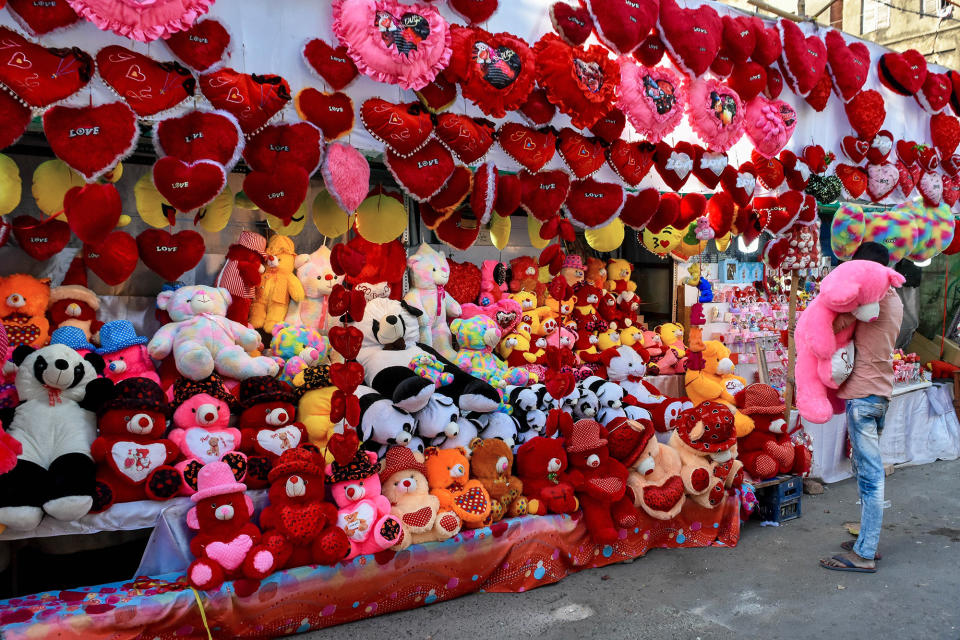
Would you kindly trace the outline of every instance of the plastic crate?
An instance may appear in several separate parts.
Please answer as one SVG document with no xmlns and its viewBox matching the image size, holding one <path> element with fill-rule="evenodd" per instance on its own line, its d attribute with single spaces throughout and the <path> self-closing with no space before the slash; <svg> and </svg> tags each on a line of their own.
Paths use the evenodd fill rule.
<svg viewBox="0 0 960 640">
<path fill-rule="evenodd" d="M 778 483 L 757 490 L 756 495 L 758 501 L 757 512 L 761 520 L 781 523 L 801 517 L 802 513 L 801 504 L 803 489 L 802 477 L 798 476 L 791 476 Z"/>
</svg>

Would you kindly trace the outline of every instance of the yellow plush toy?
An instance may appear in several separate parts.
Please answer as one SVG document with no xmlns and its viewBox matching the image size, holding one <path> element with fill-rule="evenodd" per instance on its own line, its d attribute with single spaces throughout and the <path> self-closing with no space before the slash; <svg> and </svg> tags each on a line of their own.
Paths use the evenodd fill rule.
<svg viewBox="0 0 960 640">
<path fill-rule="evenodd" d="M 513 300 L 519 304 L 521 308 L 521 324 L 525 326 L 529 332 L 533 323 L 531 313 L 537 306 L 538 300 L 535 293 L 526 291 L 509 294 L 509 298 Z"/>
<path fill-rule="evenodd" d="M 309 442 L 319 448 L 325 455 L 327 463 L 333 462 L 333 455 L 327 452 L 327 445 L 334 431 L 335 423 L 330 420 L 331 404 L 331 399 L 336 389 L 329 380 L 329 367 L 324 364 L 302 370 L 294 377 L 293 385 L 301 394 L 297 412 L 298 418 L 307 431 Z"/>
<path fill-rule="evenodd" d="M 626 346 L 633 346 L 638 344 L 643 347 L 643 331 L 635 325 L 633 326 L 625 327 L 620 332 L 620 344 Z"/>
<path fill-rule="evenodd" d="M 514 332 L 509 334 L 501 340 L 496 349 L 499 356 L 506 362 L 508 366 L 515 367 L 535 364 L 544 353 L 544 349 L 531 349 L 531 336 L 525 329 L 518 326 Z"/>
<path fill-rule="evenodd" d="M 621 333 L 614 329 L 609 329 L 606 331 L 598 333 L 598 340 L 596 346 L 598 352 L 602 352 L 607 349 L 622 346 L 622 340 Z"/>
<path fill-rule="evenodd" d="M 673 349 L 678 358 L 683 358 L 686 354 L 686 348 L 683 341 L 684 337 L 684 329 L 682 325 L 671 323 L 664 323 L 656 329 L 661 341 L 665 348 Z"/>
<path fill-rule="evenodd" d="M 530 332 L 531 336 L 541 337 L 549 335 L 556 331 L 559 326 L 558 320 L 556 315 L 549 307 L 543 306 L 531 310 L 529 314 L 531 318 Z"/>
<path fill-rule="evenodd" d="M 253 328 L 262 328 L 270 332 L 274 325 L 284 321 L 290 301 L 301 302 L 305 294 L 303 285 L 294 273 L 296 255 L 293 240 L 287 236 L 275 235 L 269 241 L 266 248 L 267 260 L 267 268 L 256 291 L 256 296 L 251 306 L 249 322 Z"/>
<path fill-rule="evenodd" d="M 616 294 L 620 300 L 631 300 L 638 285 L 631 279 L 633 267 L 629 261 L 622 259 L 610 259 L 607 264 L 607 276 L 606 289 Z"/>
<path fill-rule="evenodd" d="M 747 415 L 736 410 L 734 395 L 746 387 L 746 380 L 734 374 L 734 365 L 730 357 L 731 351 L 720 341 L 711 340 L 704 342 L 703 358 L 705 367 L 701 370 L 687 370 L 685 377 L 686 394 L 695 405 L 708 401 L 720 402 L 728 406 L 734 413 L 734 423 L 738 437 L 744 437 L 754 430 L 754 421 Z"/>
</svg>

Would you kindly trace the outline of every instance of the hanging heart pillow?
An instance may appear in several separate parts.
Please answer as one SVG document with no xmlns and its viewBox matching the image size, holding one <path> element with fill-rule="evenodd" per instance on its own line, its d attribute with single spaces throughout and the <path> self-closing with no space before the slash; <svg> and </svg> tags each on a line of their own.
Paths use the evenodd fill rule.
<svg viewBox="0 0 960 640">
<path fill-rule="evenodd" d="M 772 67 L 766 68 L 767 76 L 767 85 L 763 92 L 766 97 L 772 100 L 777 99 L 782 92 L 783 86 L 783 78 L 780 72 L 776 69 Z"/>
<path fill-rule="evenodd" d="M 564 205 L 571 218 L 571 222 L 577 227 L 587 229 L 594 229 L 602 227 L 618 216 L 624 204 L 625 195 L 623 189 L 619 184 L 600 182 L 592 178 L 574 181 L 571 186 Z"/>
<path fill-rule="evenodd" d="M 189 28 L 197 18 L 208 11 L 214 0 L 152 0 L 148 2 L 124 2 L 118 5 L 117 0 L 67 0 L 73 9 L 80 15 L 103 31 L 111 31 L 121 36 L 143 42 L 151 42 L 157 39 L 167 38 L 172 34 Z"/>
<path fill-rule="evenodd" d="M 618 106 L 636 130 L 654 145 L 674 130 L 681 121 L 687 101 L 686 90 L 678 74 L 666 67 L 651 68 L 639 66 L 622 56 L 619 60 L 621 77 Z"/>
<path fill-rule="evenodd" d="M 660 192 L 654 188 L 648 188 L 636 193 L 628 194 L 620 216 L 621 221 L 626 225 L 637 231 L 642 230 L 656 212 L 660 201 Z"/>
<path fill-rule="evenodd" d="M 734 90 L 715 80 L 692 80 L 688 89 L 687 110 L 691 127 L 696 134 L 705 142 L 709 150 L 724 152 L 734 145 L 742 136 L 744 131 L 745 109 L 742 101 Z"/>
<path fill-rule="evenodd" d="M 216 108 L 224 110 L 235 116 L 245 134 L 252 135 L 256 133 L 268 123 L 291 99 L 290 89 L 286 80 L 276 75 L 264 75 L 240 73 L 228 67 L 200 76 L 199 84 L 202 93 Z"/>
<path fill-rule="evenodd" d="M 174 107 L 190 96 L 194 95 L 196 81 L 191 72 L 177 62 L 158 62 L 144 55 L 120 46 L 115 45 L 102 48 L 97 54 L 96 61 L 99 73 L 104 82 L 141 117 L 150 116 Z"/>
<path fill-rule="evenodd" d="M 138 248 L 135 239 L 126 232 L 115 230 L 102 237 L 100 241 L 95 244 L 83 244 L 83 251 L 84 265 L 107 285 L 112 286 L 118 286 L 127 280 L 133 273 L 136 267 L 138 259 Z"/>
<path fill-rule="evenodd" d="M 895 165 L 891 163 L 883 163 L 879 164 L 870 164 L 867 168 L 867 193 L 869 198 L 876 203 L 880 202 L 892 193 L 899 183 L 899 172 Z"/>
<path fill-rule="evenodd" d="M 745 131 L 747 135 L 758 152 L 765 157 L 770 158 L 775 156 L 785 147 L 793 133 L 797 123 L 796 113 L 792 106 L 782 100 L 770 100 L 763 96 L 758 96 L 746 105 Z"/>
<path fill-rule="evenodd" d="M 419 202 L 427 201 L 439 192 L 454 172 L 455 162 L 450 152 L 437 139 L 432 139 L 416 153 L 404 158 L 388 150 L 384 156 L 384 163 L 401 187 L 413 198 Z"/>
<path fill-rule="evenodd" d="M 348 54 L 345 44 L 335 48 L 320 38 L 307 41 L 301 51 L 304 61 L 309 69 L 325 82 L 335 91 L 341 91 L 352 83 L 359 73 L 355 64 Z"/>
<path fill-rule="evenodd" d="M 114 184 L 93 184 L 78 187 L 74 187 L 67 191 L 64 197 L 64 212 L 71 230 L 83 242 L 94 244 L 100 243 L 107 234 L 117 226 L 122 210 L 122 200 Z"/>
<path fill-rule="evenodd" d="M 861 139 L 870 140 L 881 130 L 886 114 L 884 100 L 880 93 L 871 89 L 867 89 L 860 92 L 845 105 L 845 111 L 850 124 Z"/>
<path fill-rule="evenodd" d="M 171 35 L 164 41 L 169 49 L 187 66 L 200 73 L 211 71 L 221 67 L 232 37 L 222 23 L 213 19 L 198 20 L 189 28 Z"/>
<path fill-rule="evenodd" d="M 779 159 L 783 167 L 785 179 L 790 189 L 798 191 L 802 191 L 806 188 L 810 173 L 808 167 L 792 151 L 784 150 L 779 155 Z"/>
<path fill-rule="evenodd" d="M 814 88 L 825 71 L 827 60 L 827 53 L 825 43 L 817 35 L 806 36 L 797 24 L 790 20 L 781 18 L 777 24 L 782 36 L 783 48 L 780 60 L 782 69 L 791 86 L 798 95 L 805 96 Z"/>
<path fill-rule="evenodd" d="M 942 113 L 931 116 L 930 123 L 930 132 L 933 145 L 939 153 L 941 159 L 945 159 L 950 158 L 960 144 L 960 121 L 955 117 L 951 115 Z"/>
<path fill-rule="evenodd" d="M 681 8 L 675 0 L 661 0 L 660 5 L 659 26 L 660 36 L 675 64 L 688 75 L 698 77 L 708 69 L 718 54 L 723 38 L 723 25 L 720 17 L 713 8 L 705 4 L 695 9 Z"/>
<path fill-rule="evenodd" d="M 869 50 L 863 42 L 855 42 L 848 44 L 839 30 L 829 30 L 825 37 L 828 64 L 827 69 L 837 95 L 846 102 L 853 98 L 862 88 L 868 77 L 871 64 Z"/>
<path fill-rule="evenodd" d="M 497 197 L 498 172 L 496 166 L 488 162 L 481 165 L 474 173 L 473 182 L 470 198 L 470 207 L 482 224 L 488 223 L 492 214 Z"/>
<path fill-rule="evenodd" d="M 570 189 L 570 176 L 562 170 L 543 171 L 538 173 L 532 173 L 524 170 L 518 174 L 521 188 L 521 206 L 529 214 L 541 222 L 545 222 L 556 216 L 566 199 Z"/>
<path fill-rule="evenodd" d="M 448 0 L 448 4 L 451 10 L 469 23 L 485 23 L 496 11 L 499 4 L 498 0 Z"/>
<path fill-rule="evenodd" d="M 0 27 L 0 54 L 7 63 L 0 65 L 0 82 L 26 105 L 35 108 L 42 108 L 69 97 L 87 85 L 94 73 L 94 62 L 90 55 L 77 48 L 65 49 L 45 48 L 28 40 L 20 34 L 6 27 Z"/>
<path fill-rule="evenodd" d="M 944 109 L 949 103 L 952 90 L 952 84 L 949 77 L 946 73 L 940 73 L 928 72 L 921 88 L 914 96 L 923 109 L 930 113 L 938 113 Z"/>
<path fill-rule="evenodd" d="M 926 206 L 934 207 L 938 206 L 942 201 L 943 189 L 943 182 L 941 174 L 930 171 L 924 171 L 917 184 L 917 189 L 920 193 Z"/>
<path fill-rule="evenodd" d="M 5 91 L 0 91 L 0 150 L 12 145 L 19 140 L 32 120 L 32 112 L 30 108 L 21 103 L 19 99 Z"/>
<path fill-rule="evenodd" d="M 716 237 L 722 237 L 730 231 L 736 211 L 736 207 L 730 195 L 723 191 L 711 195 L 713 196 L 706 203 L 706 214 L 711 228 L 714 232 Z"/>
<path fill-rule="evenodd" d="M 298 114 L 301 118 L 320 128 L 323 133 L 324 140 L 328 142 L 338 139 L 350 133 L 354 126 L 354 107 L 353 102 L 347 94 L 341 92 L 325 93 L 311 87 L 302 90 L 295 96 L 294 103 Z"/>
<path fill-rule="evenodd" d="M 729 160 L 726 153 L 706 150 L 696 145 L 695 149 L 696 153 L 693 171 L 695 177 L 705 186 L 709 189 L 715 189 L 718 185 L 722 175 L 728 165 Z"/>
<path fill-rule="evenodd" d="M 309 174 L 300 166 L 291 163 L 279 165 L 269 171 L 252 171 L 243 179 L 243 192 L 257 207 L 266 213 L 275 216 L 288 225 L 306 198 L 309 182 Z"/>
<path fill-rule="evenodd" d="M 721 185 L 723 192 L 727 193 L 738 207 L 745 207 L 753 198 L 757 180 L 757 171 L 752 162 L 748 161 L 738 167 L 728 166 L 721 175 Z"/>
<path fill-rule="evenodd" d="M 54 256 L 66 247 L 71 237 L 71 230 L 67 222 L 54 218 L 48 218 L 42 221 L 27 215 L 22 215 L 14 218 L 12 222 L 12 233 L 22 251 L 37 261 L 44 261 Z"/>
<path fill-rule="evenodd" d="M 325 187 L 343 211 L 349 214 L 357 210 L 368 194 L 370 187 L 370 169 L 367 159 L 358 151 L 347 143 L 333 143 L 327 147 L 321 171 L 324 179 Z"/>
<path fill-rule="evenodd" d="M 517 123 L 507 122 L 502 125 L 498 131 L 497 140 L 502 149 L 513 159 L 529 171 L 535 173 L 541 170 L 553 157 L 556 150 L 556 137 L 552 131 L 547 128 L 536 130 Z"/>
<path fill-rule="evenodd" d="M 944 158 L 941 164 L 944 171 L 949 175 L 955 177 L 960 173 L 960 154 L 952 154 L 951 156 Z"/>
<path fill-rule="evenodd" d="M 654 158 L 654 165 L 663 182 L 674 191 L 679 192 L 692 173 L 696 151 L 692 144 L 682 141 L 673 146 L 661 141 L 657 143 Z"/>
<path fill-rule="evenodd" d="M 47 0 L 43 2 L 38 2 L 34 0 L 8 0 L 6 5 L 13 18 L 31 34 L 36 37 L 69 27 L 79 22 L 80 18 L 65 0 Z"/>
<path fill-rule="evenodd" d="M 753 60 L 762 66 L 768 67 L 778 60 L 782 52 L 782 46 L 781 35 L 776 25 L 768 27 L 759 17 L 751 17 L 747 19 L 752 23 L 755 39 L 755 46 L 751 56 Z"/>
<path fill-rule="evenodd" d="M 162 229 L 148 229 L 137 236 L 136 241 L 140 259 L 146 266 L 169 282 L 175 282 L 185 273 L 195 268 L 203 257 L 205 249 L 203 237 L 197 232 L 192 230 L 184 230 L 174 234 Z"/>
<path fill-rule="evenodd" d="M 626 118 L 624 114 L 620 109 L 615 107 L 609 111 L 589 128 L 591 133 L 610 144 L 619 139 L 626 125 Z"/>
<path fill-rule="evenodd" d="M 435 114 L 444 111 L 452 106 L 458 96 L 456 84 L 447 78 L 442 72 L 434 80 L 434 81 L 415 91 L 415 94 L 423 106 L 431 113 Z"/>
<path fill-rule="evenodd" d="M 753 23 L 747 16 L 724 15 L 722 19 L 724 48 L 728 51 L 730 57 L 735 63 L 739 64 L 747 61 L 753 53 L 756 46 L 756 36 Z"/>
<path fill-rule="evenodd" d="M 832 83 L 828 74 L 823 73 L 817 83 L 808 95 L 803 99 L 817 112 L 823 112 L 829 101 L 831 95 Z"/>
<path fill-rule="evenodd" d="M 496 199 L 494 205 L 494 209 L 498 215 L 505 217 L 509 216 L 520 207 L 522 194 L 522 187 L 518 175 L 508 174 L 499 174 L 497 178 Z"/>
<path fill-rule="evenodd" d="M 235 117 L 230 113 L 223 111 L 214 111 L 194 110 L 175 118 L 168 118 L 155 123 L 152 137 L 158 157 L 173 156 L 185 162 L 190 163 L 202 160 L 210 160 L 224 166 L 228 172 L 239 160 L 244 143 L 243 133 Z"/>
<path fill-rule="evenodd" d="M 44 133 L 51 148 L 56 155 L 88 181 L 92 181 L 108 172 L 135 149 L 139 133 L 135 114 L 125 103 L 115 102 L 102 105 L 78 107 L 55 106 L 45 112 L 43 118 Z"/>
<path fill-rule="evenodd" d="M 657 65 L 666 53 L 666 47 L 656 31 L 654 31 L 644 39 L 636 49 L 632 53 L 633 57 L 643 65 L 649 67 L 653 67 Z"/>
<path fill-rule="evenodd" d="M 434 231 L 435 234 L 440 241 L 455 249 L 466 251 L 475 243 L 479 236 L 480 226 L 475 219 L 465 219 L 462 215 L 462 210 L 458 209 L 440 223 Z"/>
<path fill-rule="evenodd" d="M 253 170 L 269 172 L 284 164 L 294 164 L 304 169 L 311 176 L 321 164 L 324 149 L 322 133 L 316 126 L 308 122 L 273 124 L 249 139 L 243 150 L 243 157 Z"/>
<path fill-rule="evenodd" d="M 571 47 L 555 34 L 549 33 L 543 36 L 534 47 L 536 58 L 538 84 L 546 90 L 548 99 L 558 107 L 560 111 L 570 116 L 573 126 L 577 128 L 589 128 L 610 111 L 619 83 L 620 74 L 616 62 L 609 57 L 605 48 L 594 44 L 587 48 Z"/>
<path fill-rule="evenodd" d="M 633 51 L 656 25 L 659 8 L 658 0 L 586 0 L 586 6 L 593 20 L 598 39 L 616 54 L 625 55 Z"/>
<path fill-rule="evenodd" d="M 916 176 L 900 159 L 895 164 L 899 173 L 898 182 L 898 186 L 900 193 L 904 198 L 908 198 L 915 189 L 916 183 L 919 178 L 919 167 L 917 167 Z"/>
<path fill-rule="evenodd" d="M 588 137 L 566 126 L 559 134 L 557 144 L 557 151 L 575 178 L 584 179 L 596 173 L 605 163 L 605 144 L 596 138 Z"/>
<path fill-rule="evenodd" d="M 396 0 L 332 0 L 333 30 L 360 71 L 377 81 L 398 86 L 404 89 L 420 89 L 433 81 L 437 74 L 447 66 L 451 55 L 451 42 L 449 25 L 434 7 L 421 4 L 402 4 Z"/>
<path fill-rule="evenodd" d="M 461 204 L 469 195 L 473 186 L 473 173 L 466 167 L 462 165 L 456 165 L 453 172 L 439 192 L 428 200 L 428 205 L 440 212 L 448 215 Z"/>
<path fill-rule="evenodd" d="M 892 134 L 886 130 L 880 130 L 870 143 L 870 147 L 866 155 L 868 161 L 873 164 L 880 164 L 886 161 L 893 149 L 894 143 Z"/>
<path fill-rule="evenodd" d="M 419 103 L 395 104 L 379 98 L 370 98 L 361 105 L 360 118 L 368 132 L 376 139 L 387 146 L 395 155 L 406 157 L 414 153 L 427 143 L 433 132 L 433 122 L 429 114 Z"/>
<path fill-rule="evenodd" d="M 672 225 L 680 215 L 681 205 L 681 197 L 675 193 L 668 192 L 661 195 L 654 214 L 648 221 L 644 229 L 654 234 L 659 234 L 667 227 Z"/>
<path fill-rule="evenodd" d="M 580 46 L 588 39 L 594 28 L 593 20 L 588 10 L 582 7 L 576 7 L 563 1 L 552 4 L 549 11 L 552 25 L 563 40 L 572 46 Z"/>
<path fill-rule="evenodd" d="M 878 70 L 881 83 L 890 90 L 901 95 L 909 96 L 918 92 L 922 87 L 927 75 L 927 64 L 923 54 L 913 49 L 909 49 L 901 53 L 889 52 L 881 56 L 878 62 Z"/>
<path fill-rule="evenodd" d="M 172 205 L 182 212 L 194 210 L 211 202 L 222 190 L 226 182 L 226 175 L 221 164 L 207 160 L 201 160 L 188 164 L 175 157 L 169 156 L 157 160 L 153 168 L 153 181 L 159 193 Z"/>
<path fill-rule="evenodd" d="M 489 120 L 469 117 L 465 115 L 450 113 L 444 113 L 436 117 L 435 133 L 440 140 L 463 164 L 472 164 L 478 162 L 486 155 L 493 143 L 496 132 L 494 124 Z"/>
<path fill-rule="evenodd" d="M 733 71 L 726 81 L 729 86 L 739 95 L 742 101 L 748 102 L 761 93 L 765 88 L 767 84 L 767 70 L 756 62 L 750 61 L 739 63 L 734 67 Z"/>
<path fill-rule="evenodd" d="M 839 164 L 835 170 L 836 176 L 840 181 L 844 190 L 854 199 L 858 198 L 865 193 L 867 186 L 867 173 L 863 168 L 844 164 Z"/>
<path fill-rule="evenodd" d="M 445 76 L 460 83 L 462 96 L 472 101 L 486 114 L 496 118 L 504 117 L 508 111 L 516 110 L 527 100 L 536 78 L 536 59 L 525 41 L 509 33 L 492 34 L 477 27 L 466 28 L 453 25 L 451 29 L 452 55 Z"/>
<path fill-rule="evenodd" d="M 523 105 L 519 106 L 519 113 L 529 122 L 535 126 L 543 126 L 549 124 L 553 119 L 556 113 L 556 106 L 548 100 L 545 90 L 538 88 L 531 91 Z"/>
<path fill-rule="evenodd" d="M 637 186 L 649 172 L 653 166 L 656 147 L 651 143 L 646 141 L 630 143 L 619 138 L 607 149 L 607 159 L 610 166 L 624 182 L 633 187 Z"/>
<path fill-rule="evenodd" d="M 855 164 L 860 164 L 865 158 L 867 153 L 870 149 L 870 141 L 861 139 L 854 136 L 844 136 L 841 141 L 841 150 L 844 155 Z"/>
<path fill-rule="evenodd" d="M 762 186 L 771 191 L 778 189 L 785 179 L 785 174 L 783 163 L 777 158 L 767 158 L 755 150 L 751 154 L 751 160 L 752 164 L 755 168 L 757 178 Z"/>
</svg>

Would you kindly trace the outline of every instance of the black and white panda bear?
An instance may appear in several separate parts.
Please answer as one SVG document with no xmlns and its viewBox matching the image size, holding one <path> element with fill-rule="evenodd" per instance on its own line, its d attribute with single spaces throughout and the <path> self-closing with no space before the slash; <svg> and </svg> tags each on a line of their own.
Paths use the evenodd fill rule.
<svg viewBox="0 0 960 640">
<path fill-rule="evenodd" d="M 517 421 L 514 417 L 499 411 L 482 414 L 475 414 L 471 416 L 478 422 L 481 428 L 479 436 L 483 439 L 490 439 L 494 438 L 499 439 L 506 443 L 511 448 L 518 444 L 518 434 L 519 426 Z"/>
<path fill-rule="evenodd" d="M 419 343 L 419 318 L 424 312 L 404 302 L 385 298 L 376 298 L 367 302 L 362 319 L 355 324 L 363 334 L 363 343 L 357 358 L 365 370 L 365 382 L 380 394 L 391 399 L 396 406 L 412 414 L 424 408 L 435 391 L 452 398 L 462 413 L 472 412 L 487 413 L 498 409 L 501 401 L 499 392 L 488 383 L 468 374 L 444 358 L 432 348 Z M 452 378 L 452 382 L 438 387 L 434 382 L 417 374 L 410 365 L 424 356 L 432 356 Z"/>
<path fill-rule="evenodd" d="M 414 437 L 415 423 L 412 415 L 396 406 L 388 399 L 369 387 L 360 384 L 355 391 L 360 407 L 360 418 L 358 428 L 358 435 L 364 449 L 377 452 L 379 457 L 383 456 L 388 448 L 395 445 L 407 446 Z"/>
<path fill-rule="evenodd" d="M 104 371 L 104 360 L 94 352 L 83 357 L 70 347 L 54 344 L 35 350 L 28 346 L 17 347 L 12 359 L 18 367 L 15 384 L 21 402 L 16 408 L 5 410 L 0 417 L 7 433 L 21 443 L 23 449 L 14 468 L 0 477 L 0 523 L 13 530 L 24 531 L 36 529 L 45 514 L 62 521 L 74 521 L 87 514 L 94 503 L 96 465 L 91 456 L 91 446 L 97 435 L 96 410 L 110 397 L 113 385 L 110 380 L 98 377 Z"/>
<path fill-rule="evenodd" d="M 448 438 L 456 437 L 459 432 L 458 420 L 461 413 L 451 398 L 439 393 L 434 393 L 425 407 L 415 414 L 417 434 L 427 446 L 441 447 Z"/>
</svg>

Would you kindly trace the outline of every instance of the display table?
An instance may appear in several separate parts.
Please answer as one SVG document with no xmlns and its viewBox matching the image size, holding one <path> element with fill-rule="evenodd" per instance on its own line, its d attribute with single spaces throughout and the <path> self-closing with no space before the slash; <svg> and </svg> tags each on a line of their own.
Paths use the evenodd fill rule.
<svg viewBox="0 0 960 640">
<path fill-rule="evenodd" d="M 925 464 L 939 459 L 952 460 L 960 457 L 960 425 L 952 404 L 952 385 L 940 383 L 918 388 L 895 391 L 886 415 L 884 429 L 880 438 L 881 450 L 885 464 Z M 803 421 L 804 428 L 813 441 L 813 467 L 810 475 L 830 484 L 852 476 L 851 463 L 846 454 L 846 414 L 838 414 L 826 423 L 819 425 Z"/>
<path fill-rule="evenodd" d="M 643 517 L 638 528 L 620 531 L 620 539 L 612 545 L 598 546 L 590 542 L 584 525 L 570 516 L 526 517 L 504 521 L 488 528 L 465 532 L 446 542 L 412 546 L 404 551 L 362 556 L 335 567 L 303 567 L 277 573 L 264 580 L 259 589 L 248 597 L 238 596 L 230 582 L 217 591 L 196 594 L 177 573 L 106 585 L 33 595 L 0 602 L 0 625 L 5 640 L 48 638 L 90 640 L 136 638 L 207 638 L 200 605 L 213 638 L 272 637 L 328 627 L 378 615 L 419 607 L 480 591 L 521 592 L 558 581 L 575 572 L 642 556 L 651 548 L 736 546 L 740 531 L 738 497 L 730 496 L 713 511 L 688 502 L 676 520 L 664 521 Z"/>
<path fill-rule="evenodd" d="M 671 375 L 645 376 L 644 379 L 658 389 L 665 396 L 674 398 L 686 396 L 685 385 L 685 376 L 682 374 L 669 374 Z"/>
</svg>

